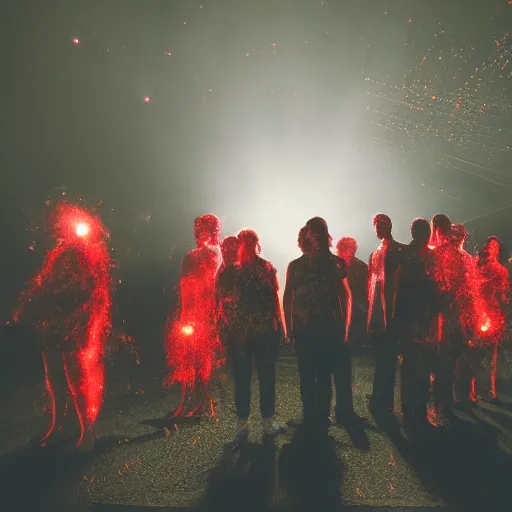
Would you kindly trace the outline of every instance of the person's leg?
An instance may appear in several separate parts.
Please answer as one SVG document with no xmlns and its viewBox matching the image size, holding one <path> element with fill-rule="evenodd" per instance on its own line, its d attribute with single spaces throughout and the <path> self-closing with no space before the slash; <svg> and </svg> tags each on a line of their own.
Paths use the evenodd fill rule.
<svg viewBox="0 0 512 512">
<path fill-rule="evenodd" d="M 418 393 L 417 390 L 417 381 L 415 373 L 416 369 L 416 344 L 410 339 L 404 340 L 402 354 L 403 360 L 400 369 L 400 388 L 402 411 L 405 421 L 413 420 L 417 412 L 417 406 L 416 401 Z"/>
<path fill-rule="evenodd" d="M 314 341 L 306 337 L 296 338 L 296 351 L 298 362 L 300 389 L 303 413 L 303 419 L 307 421 L 314 416 L 316 397 L 316 384 L 315 363 L 312 352 L 309 347 Z"/>
<path fill-rule="evenodd" d="M 339 424 L 351 419 L 354 415 L 353 399 L 352 380 L 352 369 L 350 347 L 340 339 L 336 349 L 334 363 L 334 380 L 336 396 L 336 402 L 335 406 L 336 420 Z"/>
<path fill-rule="evenodd" d="M 42 354 L 45 376 L 45 385 L 50 401 L 50 405 L 52 418 L 50 428 L 40 440 L 43 445 L 47 443 L 61 432 L 63 428 L 63 423 L 66 411 L 66 407 L 68 392 L 66 378 L 62 363 L 61 353 L 58 351 L 42 352 Z"/>
<path fill-rule="evenodd" d="M 255 361 L 260 390 L 260 409 L 261 415 L 264 420 L 273 418 L 275 411 L 276 383 L 276 373 L 274 352 L 273 348 L 265 345 L 269 343 L 273 343 L 273 340 L 269 340 L 261 337 L 256 344 L 254 348 Z"/>
<path fill-rule="evenodd" d="M 498 358 L 498 352 L 499 348 L 498 344 L 493 344 L 492 348 L 489 349 L 490 353 L 490 380 L 491 396 L 493 399 L 497 399 L 497 388 L 496 384 L 497 380 Z"/>
<path fill-rule="evenodd" d="M 85 381 L 79 357 L 79 351 L 62 353 L 62 360 L 69 390 L 73 399 L 74 404 L 81 430 L 80 436 L 76 444 L 79 449 L 83 451 L 88 451 L 92 449 L 95 441 L 92 422 L 88 419 L 87 408 L 87 384 Z"/>
<path fill-rule="evenodd" d="M 315 415 L 315 423 L 322 427 L 328 427 L 332 400 L 332 378 L 336 354 L 333 346 L 328 350 L 324 349 L 322 352 L 318 352 L 316 358 L 316 392 Z"/>
<path fill-rule="evenodd" d="M 251 388 L 252 356 L 249 352 L 241 348 L 233 351 L 231 358 L 234 376 L 235 392 L 235 402 L 237 417 L 240 422 L 248 421 L 250 414 Z"/>
<path fill-rule="evenodd" d="M 372 406 L 376 409 L 384 411 L 392 411 L 394 408 L 394 400 L 397 358 L 397 345 L 390 327 L 377 341 L 378 345 L 376 353 L 375 370 L 372 397 Z"/>
</svg>

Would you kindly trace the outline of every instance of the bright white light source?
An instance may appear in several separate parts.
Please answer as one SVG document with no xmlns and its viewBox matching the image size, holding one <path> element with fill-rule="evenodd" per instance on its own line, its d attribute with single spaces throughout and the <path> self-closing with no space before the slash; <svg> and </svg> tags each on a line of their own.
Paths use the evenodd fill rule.
<svg viewBox="0 0 512 512">
<path fill-rule="evenodd" d="M 76 232 L 77 236 L 82 237 L 84 237 L 88 235 L 89 231 L 89 227 L 87 224 L 83 223 L 79 223 L 76 228 Z"/>
</svg>

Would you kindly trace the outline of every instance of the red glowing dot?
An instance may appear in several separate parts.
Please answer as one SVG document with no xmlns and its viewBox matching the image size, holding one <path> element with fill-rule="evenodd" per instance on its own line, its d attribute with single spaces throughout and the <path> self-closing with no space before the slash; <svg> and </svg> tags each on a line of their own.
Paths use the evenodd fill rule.
<svg viewBox="0 0 512 512">
<path fill-rule="evenodd" d="M 84 237 L 88 235 L 89 233 L 89 227 L 87 224 L 83 223 L 79 223 L 76 228 L 76 232 L 77 236 L 82 237 Z"/>
<path fill-rule="evenodd" d="M 73 37 L 72 42 L 74 45 L 78 45 L 80 44 L 80 40 L 78 38 L 74 38 Z"/>
<path fill-rule="evenodd" d="M 186 325 L 182 327 L 182 333 L 188 336 L 192 335 L 194 331 L 193 327 L 190 325 Z"/>
<path fill-rule="evenodd" d="M 147 96 L 145 97 L 144 98 L 144 103 L 148 104 L 149 103 L 151 102 L 151 97 Z"/>
<path fill-rule="evenodd" d="M 408 23 L 412 23 L 412 19 L 410 19 L 409 18 Z"/>
</svg>

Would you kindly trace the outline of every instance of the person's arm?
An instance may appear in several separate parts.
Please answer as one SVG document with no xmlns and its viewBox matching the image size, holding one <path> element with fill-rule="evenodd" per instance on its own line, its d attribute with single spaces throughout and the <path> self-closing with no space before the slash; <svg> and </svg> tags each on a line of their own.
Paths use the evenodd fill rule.
<svg viewBox="0 0 512 512">
<path fill-rule="evenodd" d="M 283 304 L 285 323 L 286 335 L 289 339 L 292 337 L 292 320 L 293 302 L 293 298 L 294 294 L 292 284 L 292 274 L 291 263 L 287 270 L 286 283 L 283 298 Z"/>
<path fill-rule="evenodd" d="M 350 327 L 352 320 L 352 306 L 353 308 L 352 299 L 352 293 L 347 279 L 346 277 L 342 279 L 343 295 L 345 299 L 345 307 L 346 311 L 345 318 L 345 342 L 348 342 L 349 333 Z"/>
</svg>

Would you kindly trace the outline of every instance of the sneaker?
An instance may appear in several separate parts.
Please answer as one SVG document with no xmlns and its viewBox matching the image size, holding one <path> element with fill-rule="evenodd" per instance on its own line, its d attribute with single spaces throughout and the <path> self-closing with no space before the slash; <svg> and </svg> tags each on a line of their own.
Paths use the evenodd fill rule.
<svg viewBox="0 0 512 512">
<path fill-rule="evenodd" d="M 286 427 L 280 424 L 272 418 L 263 419 L 263 432 L 264 436 L 269 437 L 273 437 L 281 433 L 286 432 Z"/>
<path fill-rule="evenodd" d="M 234 443 L 236 445 L 242 444 L 246 442 L 247 442 L 249 434 L 249 421 L 247 420 L 238 420 L 237 425 L 237 432 L 235 436 Z"/>
</svg>

